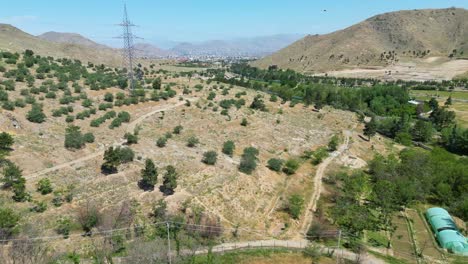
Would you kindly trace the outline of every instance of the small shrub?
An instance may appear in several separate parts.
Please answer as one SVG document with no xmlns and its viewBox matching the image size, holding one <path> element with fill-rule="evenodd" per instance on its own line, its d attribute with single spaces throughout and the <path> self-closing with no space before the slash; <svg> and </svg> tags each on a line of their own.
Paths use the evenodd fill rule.
<svg viewBox="0 0 468 264">
<path fill-rule="evenodd" d="M 208 165 L 214 165 L 216 163 L 217 159 L 217 153 L 214 151 L 208 151 L 203 154 L 203 157 L 202 162 Z"/>
<path fill-rule="evenodd" d="M 269 159 L 267 163 L 267 167 L 271 170 L 278 172 L 280 172 L 284 163 L 284 161 L 280 159 L 274 158 L 270 159 Z"/>
<path fill-rule="evenodd" d="M 37 191 L 44 195 L 51 193 L 53 190 L 52 185 L 49 179 L 45 178 L 43 179 L 41 179 L 37 184 Z"/>
</svg>

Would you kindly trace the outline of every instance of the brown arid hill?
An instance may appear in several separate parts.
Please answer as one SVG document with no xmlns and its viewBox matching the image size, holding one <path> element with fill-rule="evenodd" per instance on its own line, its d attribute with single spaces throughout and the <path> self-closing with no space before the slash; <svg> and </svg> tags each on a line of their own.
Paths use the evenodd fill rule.
<svg viewBox="0 0 468 264">
<path fill-rule="evenodd" d="M 110 47 L 97 43 L 79 34 L 75 33 L 68 33 L 49 31 L 37 36 L 39 38 L 49 41 L 58 43 L 73 44 L 92 48 L 97 49 L 110 49 Z"/>
<path fill-rule="evenodd" d="M 314 73 L 338 70 L 393 65 L 404 62 L 410 62 L 427 59 L 431 57 L 444 57 L 448 59 L 468 58 L 468 10 L 457 8 L 450 8 L 446 9 L 433 9 L 402 11 L 387 13 L 375 16 L 348 28 L 324 35 L 309 35 L 272 55 L 252 63 L 254 66 L 265 68 L 272 64 L 284 69 L 288 68 L 305 73 Z"/>
<path fill-rule="evenodd" d="M 6 24 L 0 24 L 0 50 L 14 52 L 22 52 L 27 49 L 31 49 L 37 54 L 44 56 L 48 56 L 64 58 L 78 59 L 84 62 L 101 63 L 112 66 L 120 66 L 122 61 L 121 56 L 118 50 L 102 48 L 100 49 L 74 44 L 66 43 L 58 43 L 45 40 L 22 31 L 16 27 Z"/>
</svg>

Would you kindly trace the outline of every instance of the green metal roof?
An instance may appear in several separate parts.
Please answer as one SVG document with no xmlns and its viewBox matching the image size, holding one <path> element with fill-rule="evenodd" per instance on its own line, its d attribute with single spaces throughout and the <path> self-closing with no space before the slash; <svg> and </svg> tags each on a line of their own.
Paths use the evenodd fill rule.
<svg viewBox="0 0 468 264">
<path fill-rule="evenodd" d="M 451 230 L 445 230 L 440 232 L 437 236 L 438 241 L 439 240 L 440 245 L 444 248 L 449 250 L 455 253 L 464 254 L 468 254 L 468 243 L 465 237 L 457 231 Z"/>
<path fill-rule="evenodd" d="M 467 239 L 459 232 L 457 227 L 454 221 L 450 215 L 445 209 L 436 207 L 435 208 L 431 208 L 426 211 L 426 216 L 432 228 L 441 247 L 446 249 L 454 253 L 463 255 L 468 256 L 468 243 Z"/>
<path fill-rule="evenodd" d="M 427 210 L 426 215 L 428 220 L 431 225 L 433 230 L 436 234 L 441 231 L 444 230 L 453 230 L 458 231 L 458 229 L 454 221 L 447 211 L 445 209 L 439 208 L 431 208 Z"/>
<path fill-rule="evenodd" d="M 437 207 L 432 207 L 434 208 L 430 208 L 426 211 L 426 215 L 429 217 L 437 215 L 443 215 L 450 216 L 450 215 L 445 209 Z"/>
</svg>

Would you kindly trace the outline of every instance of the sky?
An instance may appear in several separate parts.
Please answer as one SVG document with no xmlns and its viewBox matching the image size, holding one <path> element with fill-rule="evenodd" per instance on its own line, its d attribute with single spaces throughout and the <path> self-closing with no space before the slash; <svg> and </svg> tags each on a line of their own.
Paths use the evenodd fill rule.
<svg viewBox="0 0 468 264">
<path fill-rule="evenodd" d="M 113 46 L 120 45 L 121 40 L 114 38 L 120 34 L 121 29 L 116 25 L 122 21 L 124 1 L 126 3 L 130 20 L 139 27 L 133 27 L 134 33 L 144 39 L 136 41 L 151 43 L 167 48 L 177 42 L 198 42 L 217 39 L 230 39 L 281 34 L 323 34 L 347 27 L 380 13 L 409 9 L 460 7 L 468 9 L 468 0 L 310 0 L 150 0 L 40 0 L 0 0 L 0 23 L 11 24 L 31 34 L 36 35 L 49 31 L 78 33 L 95 41 Z"/>
</svg>

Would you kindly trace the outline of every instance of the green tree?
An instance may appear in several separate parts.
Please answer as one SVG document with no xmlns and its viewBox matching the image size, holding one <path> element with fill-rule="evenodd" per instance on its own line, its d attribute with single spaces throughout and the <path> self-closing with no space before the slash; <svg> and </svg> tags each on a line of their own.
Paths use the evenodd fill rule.
<svg viewBox="0 0 468 264">
<path fill-rule="evenodd" d="M 152 88 L 155 89 L 160 90 L 161 88 L 161 79 L 159 78 L 157 78 L 153 80 L 152 84 Z"/>
<path fill-rule="evenodd" d="M 52 185 L 49 179 L 45 178 L 43 179 L 41 179 L 37 184 L 37 191 L 44 195 L 51 193 L 53 190 Z"/>
<path fill-rule="evenodd" d="M 256 169 L 257 165 L 257 156 L 259 153 L 257 149 L 252 147 L 249 147 L 244 149 L 241 159 L 239 167 L 239 170 L 244 173 L 249 174 L 250 174 Z"/>
<path fill-rule="evenodd" d="M 104 162 L 101 167 L 102 172 L 105 174 L 110 174 L 115 173 L 117 172 L 117 168 L 120 163 L 120 159 L 118 151 L 112 147 L 110 147 L 105 151 L 104 156 Z"/>
<path fill-rule="evenodd" d="M 375 117 L 373 117 L 370 121 L 365 124 L 364 133 L 364 135 L 368 137 L 368 140 L 370 140 L 370 138 L 376 134 L 377 130 L 377 122 L 375 121 Z"/>
<path fill-rule="evenodd" d="M 410 134 L 406 132 L 398 132 L 395 137 L 395 141 L 403 145 L 407 146 L 411 146 L 412 142 L 412 138 L 411 134 Z"/>
<path fill-rule="evenodd" d="M 161 148 L 165 147 L 167 143 L 167 137 L 163 136 L 159 138 L 158 139 L 156 143 L 157 146 Z"/>
<path fill-rule="evenodd" d="M 288 211 L 292 218 L 295 219 L 299 219 L 299 218 L 304 206 L 304 200 L 302 196 L 297 194 L 294 194 L 290 196 L 288 200 Z"/>
<path fill-rule="evenodd" d="M 128 145 L 130 145 L 138 143 L 138 138 L 137 134 L 127 133 L 129 132 L 125 133 L 124 138 L 125 139 L 126 139 Z"/>
<path fill-rule="evenodd" d="M 14 193 L 12 197 L 14 201 L 19 202 L 23 202 L 29 200 L 30 196 L 29 195 L 26 191 L 26 184 L 25 186 L 26 181 L 24 177 L 20 177 L 13 185 L 13 193 Z"/>
<path fill-rule="evenodd" d="M 80 127 L 72 125 L 66 128 L 65 138 L 65 142 L 64 144 L 65 148 L 70 149 L 79 149 L 83 147 L 85 143 L 83 139 L 83 136 L 80 130 Z"/>
<path fill-rule="evenodd" d="M 18 233 L 19 229 L 18 222 L 19 224 L 20 217 L 15 211 L 9 208 L 0 207 L 0 239 L 8 239 L 10 238 L 17 233 Z"/>
<path fill-rule="evenodd" d="M 69 237 L 70 230 L 71 232 L 72 224 L 71 219 L 68 217 L 63 217 L 59 219 L 58 218 L 56 225 L 57 225 L 56 230 L 57 233 L 64 236 L 62 237 L 66 239 Z"/>
<path fill-rule="evenodd" d="M 2 160 L 10 151 L 11 146 L 13 145 L 14 141 L 13 137 L 9 134 L 5 132 L 1 132 L 0 135 L 0 160 Z"/>
<path fill-rule="evenodd" d="M 250 106 L 250 108 L 257 110 L 266 111 L 266 107 L 263 100 L 262 101 L 261 96 L 257 95 L 259 96 L 256 96 Z"/>
<path fill-rule="evenodd" d="M 158 171 L 154 163 L 151 159 L 147 159 L 145 162 L 145 168 L 141 170 L 141 178 L 140 185 L 142 189 L 147 190 L 145 189 L 150 189 L 152 190 L 157 182 Z"/>
<path fill-rule="evenodd" d="M 43 112 L 42 107 L 38 104 L 33 104 L 31 109 L 27 114 L 26 118 L 31 122 L 36 123 L 41 123 L 45 121 L 46 116 Z"/>
<path fill-rule="evenodd" d="M 296 171 L 300 166 L 300 164 L 298 160 L 294 159 L 288 159 L 284 165 L 283 170 L 286 174 L 291 175 L 295 173 Z"/>
<path fill-rule="evenodd" d="M 331 151 L 336 151 L 338 147 L 339 141 L 339 137 L 336 135 L 334 135 L 330 140 L 328 144 L 328 150 Z"/>
<path fill-rule="evenodd" d="M 10 188 L 14 183 L 18 182 L 21 177 L 22 179 L 22 172 L 21 170 L 16 164 L 12 163 L 8 163 L 3 169 L 3 178 L 0 180 L 4 183 L 3 187 L 6 188 Z"/>
<path fill-rule="evenodd" d="M 435 111 L 435 110 L 439 109 L 439 104 L 437 100 L 433 97 L 432 97 L 429 102 L 429 105 L 431 109 Z"/>
<path fill-rule="evenodd" d="M 187 142 L 187 146 L 190 147 L 195 147 L 198 143 L 199 145 L 199 141 L 198 138 L 194 137 L 196 136 L 192 136 L 188 138 Z"/>
<path fill-rule="evenodd" d="M 214 165 L 216 163 L 217 159 L 217 153 L 214 151 L 208 151 L 204 153 L 203 156 L 202 162 L 208 165 Z"/>
<path fill-rule="evenodd" d="M 223 143 L 222 153 L 223 153 L 231 157 L 232 157 L 233 153 L 235 149 L 235 143 L 232 141 L 230 140 Z"/>
<path fill-rule="evenodd" d="M 267 163 L 267 167 L 271 170 L 278 172 L 280 172 L 284 163 L 284 161 L 282 159 L 272 158 L 270 159 L 269 159 Z"/>
<path fill-rule="evenodd" d="M 433 134 L 433 127 L 431 123 L 422 120 L 418 120 L 415 124 L 412 131 L 412 135 L 414 140 L 424 142 L 430 142 L 432 138 Z"/>
<path fill-rule="evenodd" d="M 104 96 L 104 100 L 108 102 L 112 102 L 114 101 L 114 97 L 112 93 L 107 92 Z"/>
<path fill-rule="evenodd" d="M 183 130 L 183 126 L 179 125 L 177 126 L 173 129 L 173 133 L 176 134 L 180 134 L 182 131 Z"/>
<path fill-rule="evenodd" d="M 166 167 L 166 172 L 163 177 L 163 191 L 165 195 L 171 195 L 175 192 L 174 191 L 177 186 L 177 182 L 178 174 L 174 166 L 169 165 L 167 166 Z"/>
</svg>

